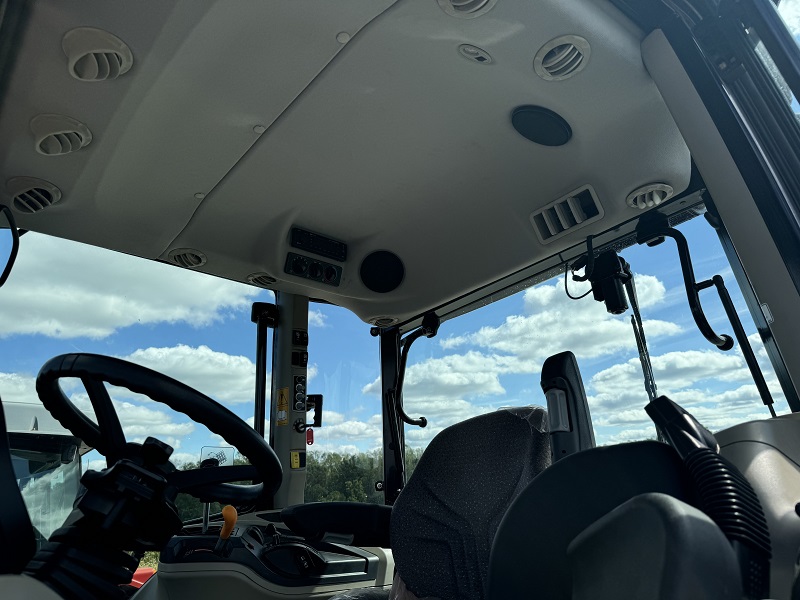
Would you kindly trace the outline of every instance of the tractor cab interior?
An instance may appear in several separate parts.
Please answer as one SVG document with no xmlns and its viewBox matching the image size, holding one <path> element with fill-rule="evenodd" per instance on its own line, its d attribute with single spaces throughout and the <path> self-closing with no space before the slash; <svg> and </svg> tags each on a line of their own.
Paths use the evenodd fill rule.
<svg viewBox="0 0 800 600">
<path fill-rule="evenodd" d="M 800 136 L 800 6 L 796 0 L 537 0 L 278 0 L 0 1 L 0 418 L 0 595 L 5 598 L 167 600 L 214 597 L 419 600 L 596 599 L 800 600 L 796 563 L 800 542 Z"/>
</svg>

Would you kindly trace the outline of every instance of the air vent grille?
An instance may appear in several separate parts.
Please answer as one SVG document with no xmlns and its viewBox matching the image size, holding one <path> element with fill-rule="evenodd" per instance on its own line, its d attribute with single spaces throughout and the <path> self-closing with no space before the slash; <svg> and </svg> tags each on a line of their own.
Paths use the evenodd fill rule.
<svg viewBox="0 0 800 600">
<path fill-rule="evenodd" d="M 583 60 L 583 55 L 579 49 L 571 44 L 562 44 L 551 50 L 545 55 L 542 65 L 544 70 L 554 78 L 567 76 L 579 68 Z"/>
<path fill-rule="evenodd" d="M 439 6 L 449 15 L 462 18 L 474 18 L 484 14 L 491 9 L 497 0 L 438 0 Z"/>
<path fill-rule="evenodd" d="M 168 257 L 174 263 L 184 268 L 193 269 L 204 265 L 207 261 L 207 257 L 200 251 L 192 249 L 181 248 L 170 251 Z"/>
<path fill-rule="evenodd" d="M 388 327 L 395 324 L 399 321 L 397 318 L 389 317 L 382 316 L 369 319 L 369 323 L 382 328 Z"/>
<path fill-rule="evenodd" d="M 33 214 L 45 209 L 60 201 L 62 197 L 62 191 L 49 181 L 27 177 L 16 177 L 7 181 L 7 189 L 12 197 L 13 207 L 18 211 L 25 214 Z"/>
<path fill-rule="evenodd" d="M 41 153 L 47 155 L 58 155 L 70 153 L 84 146 L 84 141 L 78 132 L 66 132 L 49 135 L 40 142 L 37 146 L 37 150 Z"/>
<path fill-rule="evenodd" d="M 265 273 L 253 273 L 246 278 L 252 284 L 265 288 L 277 282 L 277 279 Z"/>
<path fill-rule="evenodd" d="M 67 32 L 62 41 L 62 48 L 68 59 L 68 69 L 70 74 L 78 80 L 90 82 L 112 80 L 126 73 L 133 66 L 133 56 L 129 47 L 120 39 L 106 31 L 89 27 L 80 27 Z"/>
<path fill-rule="evenodd" d="M 584 38 L 573 35 L 565 35 L 552 40 L 540 48 L 534 59 L 534 69 L 541 78 L 552 81 L 560 81 L 576 75 L 586 67 L 590 53 L 589 43 Z"/>
<path fill-rule="evenodd" d="M 650 208 L 657 206 L 668 199 L 673 195 L 673 188 L 667 184 L 659 183 L 649 184 L 638 189 L 629 194 L 626 200 L 628 205 L 633 208 L 643 209 Z"/>
<path fill-rule="evenodd" d="M 52 205 L 56 200 L 49 190 L 42 188 L 32 188 L 14 197 L 14 207 L 21 212 L 34 213 L 44 209 Z"/>
<path fill-rule="evenodd" d="M 35 150 L 41 154 L 51 156 L 62 155 L 77 151 L 91 143 L 92 135 L 87 126 L 79 121 L 68 116 L 55 114 L 41 114 L 33 118 L 30 123 L 30 127 L 35 139 Z"/>
<path fill-rule="evenodd" d="M 489 2 L 489 0 L 448 0 L 454 11 L 455 11 L 467 14 L 477 12 L 486 6 Z"/>
<path fill-rule="evenodd" d="M 542 243 L 548 243 L 574 230 L 597 220 L 603 216 L 602 208 L 591 186 L 585 186 L 531 214 L 530 219 L 539 238 Z"/>
<path fill-rule="evenodd" d="M 72 68 L 72 74 L 78 79 L 85 81 L 101 81 L 111 79 L 116 79 L 122 72 L 123 59 L 118 53 L 112 52 L 94 52 L 85 55 L 78 59 Z"/>
</svg>

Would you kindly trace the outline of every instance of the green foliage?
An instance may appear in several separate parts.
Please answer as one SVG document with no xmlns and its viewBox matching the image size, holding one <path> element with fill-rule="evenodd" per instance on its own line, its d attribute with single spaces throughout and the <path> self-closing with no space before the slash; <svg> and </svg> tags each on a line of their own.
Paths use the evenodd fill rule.
<svg viewBox="0 0 800 600">
<path fill-rule="evenodd" d="M 307 502 L 318 501 L 349 501 L 377 503 L 383 503 L 382 494 L 375 491 L 375 483 L 383 478 L 382 452 L 377 450 L 352 455 L 332 452 L 308 452 L 306 465 L 307 471 L 305 498 Z"/>
<path fill-rule="evenodd" d="M 307 475 L 305 495 L 306 502 L 324 501 L 349 501 L 382 504 L 384 500 L 383 493 L 375 491 L 375 483 L 383 480 L 383 455 L 381 449 L 354 454 L 342 454 L 334 452 L 309 452 L 307 458 Z M 405 455 L 407 478 L 412 474 L 422 453 L 422 449 L 407 448 Z"/>
<path fill-rule="evenodd" d="M 143 557 L 139 565 L 141 567 L 148 567 L 156 569 L 158 568 L 159 552 L 145 552 Z"/>
<path fill-rule="evenodd" d="M 351 501 L 380 504 L 384 502 L 383 493 L 374 491 L 376 482 L 383 480 L 383 454 L 381 449 L 353 454 L 347 454 L 332 452 L 308 452 L 307 457 L 307 474 L 305 496 L 305 502 Z M 179 494 L 175 502 L 180 516 L 183 521 L 202 517 L 203 504 L 198 500 L 187 494 Z M 406 448 L 405 458 L 407 478 L 411 476 L 422 454 L 422 449 Z M 220 512 L 223 506 L 218 503 L 211 503 L 211 514 Z M 198 468 L 198 463 L 186 463 L 181 466 L 182 470 Z M 245 460 L 237 458 L 235 464 L 248 464 Z"/>
<path fill-rule="evenodd" d="M 179 493 L 175 502 L 178 513 L 182 521 L 201 518 L 203 513 L 203 503 L 189 494 Z M 179 469 L 184 470 L 196 469 L 199 468 L 199 462 L 189 462 L 181 465 Z M 217 502 L 212 502 L 210 508 L 210 515 L 221 512 L 223 505 Z M 245 459 L 237 457 L 234 461 L 234 465 L 246 465 L 250 463 Z M 244 484 L 250 482 L 240 482 Z"/>
</svg>

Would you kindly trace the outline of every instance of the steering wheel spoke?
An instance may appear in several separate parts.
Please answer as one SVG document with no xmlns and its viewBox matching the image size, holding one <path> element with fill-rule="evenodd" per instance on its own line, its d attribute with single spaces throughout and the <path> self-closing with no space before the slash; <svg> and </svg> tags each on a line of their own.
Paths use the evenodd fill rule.
<svg viewBox="0 0 800 600">
<path fill-rule="evenodd" d="M 126 439 L 114 406 L 106 388 L 102 381 L 83 376 L 81 380 L 88 394 L 96 415 L 97 420 L 100 425 L 99 432 L 101 444 L 95 447 L 107 457 L 109 464 L 113 464 L 122 457 L 122 453 L 125 447 Z"/>
</svg>

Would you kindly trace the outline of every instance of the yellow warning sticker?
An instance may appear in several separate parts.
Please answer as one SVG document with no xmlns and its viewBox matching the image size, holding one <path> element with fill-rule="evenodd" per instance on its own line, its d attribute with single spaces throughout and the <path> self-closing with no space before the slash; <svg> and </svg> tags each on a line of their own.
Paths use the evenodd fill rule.
<svg viewBox="0 0 800 600">
<path fill-rule="evenodd" d="M 284 426 L 288 425 L 289 417 L 289 388 L 279 388 L 278 393 L 277 412 L 276 416 L 277 426 Z"/>
<path fill-rule="evenodd" d="M 290 465 L 292 469 L 300 469 L 300 451 L 290 451 Z"/>
</svg>

